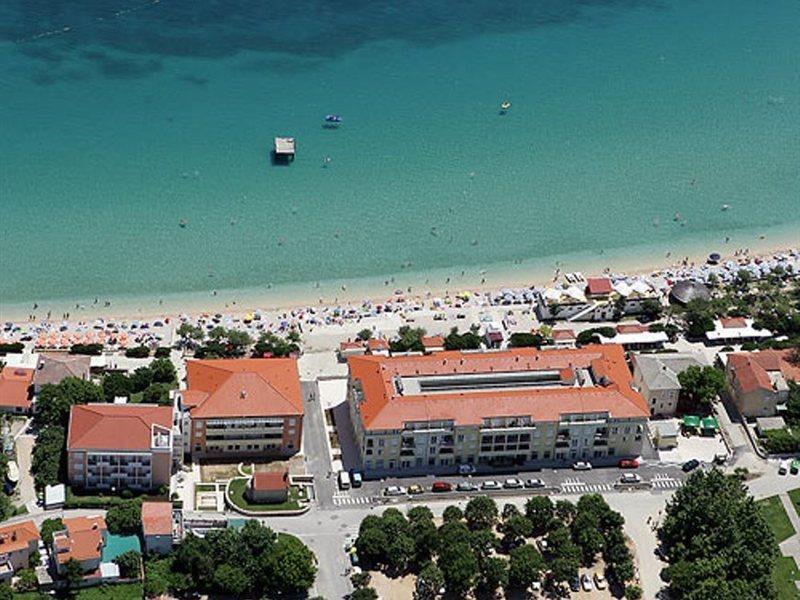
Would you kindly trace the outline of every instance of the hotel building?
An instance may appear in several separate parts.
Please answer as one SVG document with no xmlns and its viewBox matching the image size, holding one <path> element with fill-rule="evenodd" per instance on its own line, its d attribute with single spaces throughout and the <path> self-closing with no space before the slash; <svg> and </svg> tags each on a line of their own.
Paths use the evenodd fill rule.
<svg viewBox="0 0 800 600">
<path fill-rule="evenodd" d="M 303 406 L 296 360 L 292 358 L 266 359 L 191 360 L 187 362 L 187 389 L 178 392 L 178 407 L 182 414 L 184 437 L 184 451 L 194 460 L 200 458 L 234 458 L 242 456 L 287 456 L 299 452 L 301 445 Z"/>
<path fill-rule="evenodd" d="M 348 400 L 364 471 L 372 475 L 452 471 L 461 463 L 487 467 L 562 465 L 578 460 L 602 462 L 640 455 L 649 411 L 644 398 L 631 387 L 631 378 L 621 346 L 597 345 L 582 348 L 540 351 L 528 348 L 496 352 L 442 352 L 427 356 L 366 356 L 349 358 L 350 375 Z"/>
<path fill-rule="evenodd" d="M 146 490 L 155 489 L 163 485 L 169 485 L 173 462 L 177 462 L 181 457 L 179 436 L 176 443 L 173 436 L 174 420 L 172 407 L 143 404 L 89 404 L 72 406 L 67 438 L 68 478 L 71 485 L 81 489 Z"/>
</svg>

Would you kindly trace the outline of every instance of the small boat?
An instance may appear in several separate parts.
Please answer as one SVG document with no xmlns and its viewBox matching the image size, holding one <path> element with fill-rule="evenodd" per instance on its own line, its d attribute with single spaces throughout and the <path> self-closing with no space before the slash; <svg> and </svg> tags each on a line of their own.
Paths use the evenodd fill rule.
<svg viewBox="0 0 800 600">
<path fill-rule="evenodd" d="M 724 204 L 721 206 L 721 210 L 724 211 L 726 211 L 730 209 L 730 205 L 728 204 Z"/>
<path fill-rule="evenodd" d="M 179 225 L 181 228 L 185 228 L 186 227 L 188 223 L 187 223 L 186 219 L 182 219 L 179 221 Z"/>
<path fill-rule="evenodd" d="M 503 111 L 507 111 L 511 107 L 511 103 L 507 100 L 501 103 L 501 108 Z"/>
<path fill-rule="evenodd" d="M 329 114 L 325 116 L 325 122 L 328 123 L 341 124 L 342 120 L 341 116 L 333 114 Z"/>
</svg>

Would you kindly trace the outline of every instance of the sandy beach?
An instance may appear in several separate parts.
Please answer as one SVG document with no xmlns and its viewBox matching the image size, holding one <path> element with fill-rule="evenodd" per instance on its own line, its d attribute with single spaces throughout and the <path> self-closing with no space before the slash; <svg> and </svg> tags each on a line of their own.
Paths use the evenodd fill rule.
<svg viewBox="0 0 800 600">
<path fill-rule="evenodd" d="M 258 310 L 276 314 L 286 311 L 360 304 L 365 300 L 378 304 L 401 296 L 406 299 L 421 301 L 432 298 L 449 296 L 464 291 L 486 293 L 506 288 L 542 288 L 563 280 L 566 272 L 579 272 L 587 276 L 610 274 L 622 276 L 645 276 L 704 265 L 710 251 L 720 252 L 723 262 L 731 259 L 769 257 L 800 246 L 800 231 L 790 227 L 770 229 L 759 235 L 748 234 L 732 235 L 727 242 L 700 241 L 691 245 L 680 245 L 671 250 L 664 247 L 619 248 L 596 254 L 571 254 L 506 264 L 440 269 L 421 273 L 403 272 L 385 276 L 353 280 L 316 282 L 268 289 L 232 290 L 213 290 L 180 294 L 113 299 L 107 307 L 103 298 L 89 301 L 62 300 L 22 305 L 0 304 L 0 320 L 15 322 L 46 319 L 49 311 L 51 321 L 88 321 L 100 318 L 117 320 L 150 319 L 186 314 L 217 313 L 239 316 Z"/>
</svg>

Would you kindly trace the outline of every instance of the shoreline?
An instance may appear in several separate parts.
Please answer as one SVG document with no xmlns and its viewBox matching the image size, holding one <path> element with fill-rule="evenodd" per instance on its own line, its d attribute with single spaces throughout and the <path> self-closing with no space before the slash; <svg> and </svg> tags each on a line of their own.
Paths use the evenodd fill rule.
<svg viewBox="0 0 800 600">
<path fill-rule="evenodd" d="M 348 280 L 286 284 L 275 287 L 189 292 L 119 298 L 106 307 L 99 298 L 97 304 L 87 304 L 70 300 L 57 300 L 39 303 L 35 311 L 32 303 L 0 304 L 0 321 L 28 321 L 32 313 L 39 322 L 50 311 L 50 320 L 85 321 L 96 319 L 148 319 L 185 314 L 222 312 L 233 315 L 241 315 L 258 310 L 271 313 L 314 307 L 324 307 L 360 303 L 365 299 L 378 303 L 400 296 L 419 299 L 450 295 L 465 290 L 482 293 L 505 288 L 544 287 L 554 285 L 554 273 L 581 272 L 588 277 L 609 273 L 631 276 L 641 276 L 664 270 L 681 268 L 685 265 L 699 266 L 704 264 L 709 253 L 715 251 L 723 255 L 722 262 L 743 257 L 733 255 L 735 251 L 747 249 L 747 258 L 766 257 L 800 246 L 800 228 L 794 226 L 769 228 L 765 234 L 753 236 L 752 232 L 732 234 L 726 244 L 704 239 L 695 239 L 670 247 L 662 244 L 613 248 L 606 252 L 577 252 L 504 263 L 412 271 Z"/>
</svg>

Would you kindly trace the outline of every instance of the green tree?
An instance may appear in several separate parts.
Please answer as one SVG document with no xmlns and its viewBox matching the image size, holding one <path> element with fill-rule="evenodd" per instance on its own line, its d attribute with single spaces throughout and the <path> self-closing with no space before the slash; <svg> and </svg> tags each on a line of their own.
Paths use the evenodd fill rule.
<svg viewBox="0 0 800 600">
<path fill-rule="evenodd" d="M 83 581 L 83 570 L 79 562 L 73 558 L 69 558 L 65 564 L 65 570 L 64 577 L 67 582 L 69 587 L 73 588 Z"/>
<path fill-rule="evenodd" d="M 725 389 L 725 376 L 722 371 L 710 366 L 694 366 L 689 367 L 678 375 L 678 379 L 681 386 L 681 394 L 688 404 L 690 412 L 700 412 L 704 414 L 710 414 L 713 400 Z"/>
<path fill-rule="evenodd" d="M 142 393 L 142 403 L 158 404 L 164 406 L 171 406 L 172 402 L 170 395 L 171 388 L 169 384 L 163 383 L 153 383 L 146 388 Z"/>
<path fill-rule="evenodd" d="M 125 349 L 124 355 L 129 358 L 146 358 L 150 356 L 150 348 L 144 345 L 140 345 L 135 347 Z"/>
<path fill-rule="evenodd" d="M 660 302 L 651 298 L 646 298 L 641 305 L 641 311 L 643 318 L 647 321 L 653 321 L 661 317 L 663 310 L 663 308 Z"/>
<path fill-rule="evenodd" d="M 140 573 L 142 557 L 140 553 L 134 550 L 130 550 L 123 553 L 113 560 L 119 566 L 121 578 L 138 578 Z"/>
<path fill-rule="evenodd" d="M 173 552 L 173 570 L 186 575 L 188 580 L 187 584 L 190 589 L 204 590 L 209 588 L 211 579 L 215 570 L 215 564 L 212 555 L 211 545 L 208 539 L 197 537 L 190 532 Z"/>
<path fill-rule="evenodd" d="M 171 384 L 177 380 L 177 373 L 175 367 L 169 358 L 157 358 L 149 365 L 152 372 L 153 383 Z"/>
<path fill-rule="evenodd" d="M 271 332 L 266 332 L 260 336 L 253 348 L 253 357 L 260 358 L 265 356 L 284 357 L 301 352 L 299 343 L 282 338 Z"/>
<path fill-rule="evenodd" d="M 531 524 L 533 534 L 540 536 L 545 534 L 548 530 L 555 517 L 555 510 L 552 500 L 547 496 L 533 496 L 526 502 L 525 509 L 525 514 Z"/>
<path fill-rule="evenodd" d="M 545 339 L 538 333 L 535 334 L 526 332 L 518 332 L 516 333 L 512 333 L 509 339 L 509 347 L 515 348 L 528 347 L 533 347 L 540 349 Z"/>
<path fill-rule="evenodd" d="M 488 528 L 492 528 L 498 520 L 498 509 L 495 501 L 487 496 L 479 496 L 470 500 L 466 506 L 464 513 L 468 527 L 473 530 Z"/>
<path fill-rule="evenodd" d="M 692 338 L 705 338 L 705 333 L 714 329 L 714 319 L 715 315 L 709 302 L 701 299 L 694 299 L 688 303 L 684 314 L 685 328 L 687 335 Z"/>
<path fill-rule="evenodd" d="M 460 521 L 463 519 L 464 515 L 460 508 L 454 505 L 450 505 L 445 508 L 443 515 L 443 520 L 445 523 L 453 521 Z"/>
<path fill-rule="evenodd" d="M 489 556 L 495 549 L 497 545 L 497 539 L 493 531 L 489 528 L 485 528 L 469 532 L 468 542 L 473 552 L 480 561 Z"/>
<path fill-rule="evenodd" d="M 61 425 L 49 425 L 41 429 L 36 439 L 32 455 L 31 471 L 32 471 L 37 489 L 42 489 L 47 485 L 58 484 L 64 469 L 65 431 Z"/>
<path fill-rule="evenodd" d="M 738 478 L 726 476 L 716 468 L 709 471 L 695 471 L 667 503 L 665 519 L 657 534 L 670 564 L 662 573 L 662 578 L 669 583 L 669 596 L 677 600 L 710 597 L 698 594 L 698 590 L 735 590 L 739 597 L 757 600 L 773 599 L 776 594 L 771 574 L 778 551 L 774 537 L 761 511 Z"/>
<path fill-rule="evenodd" d="M 426 331 L 421 328 L 411 328 L 410 326 L 404 325 L 399 328 L 397 337 L 389 342 L 391 352 L 404 352 L 415 351 L 420 352 L 424 351 L 424 347 L 422 343 L 422 338 L 426 335 Z"/>
<path fill-rule="evenodd" d="M 529 544 L 525 544 L 512 550 L 510 554 L 509 567 L 509 585 L 521 589 L 527 589 L 533 582 L 538 581 L 545 566 L 543 558 L 536 548 Z"/>
<path fill-rule="evenodd" d="M 379 597 L 376 591 L 371 588 L 367 587 L 356 589 L 350 596 L 350 600 L 379 600 Z"/>
<path fill-rule="evenodd" d="M 57 384 L 47 384 L 43 385 L 38 396 L 36 405 L 37 409 L 34 415 L 34 421 L 37 426 L 59 425 L 64 427 L 68 424 L 71 406 L 81 404 L 103 402 L 103 393 L 101 388 L 93 383 L 76 377 L 67 377 Z"/>
<path fill-rule="evenodd" d="M 546 537 L 550 559 L 549 565 L 551 576 L 555 582 L 567 582 L 573 579 L 577 576 L 580 565 L 580 551 L 576 545 L 572 542 L 569 531 L 563 523 L 559 523 L 557 526 L 553 527 Z"/>
<path fill-rule="evenodd" d="M 373 515 L 371 515 L 362 521 L 357 539 L 355 544 L 359 558 L 367 566 L 371 566 L 378 565 L 384 562 L 385 554 L 385 550 L 388 544 L 388 539 L 382 527 L 381 518 Z"/>
<path fill-rule="evenodd" d="M 643 595 L 642 589 L 638 586 L 634 585 L 630 585 L 625 587 L 625 600 L 640 600 Z"/>
<path fill-rule="evenodd" d="M 415 549 L 415 554 L 414 559 L 417 564 L 421 564 L 427 561 L 436 553 L 438 546 L 438 533 L 429 508 L 422 506 L 418 506 L 409 511 L 410 536 L 414 543 Z M 417 509 L 424 509 L 418 512 Z M 428 511 L 426 515 L 423 511 Z"/>
<path fill-rule="evenodd" d="M 128 398 L 132 392 L 132 385 L 129 379 L 125 374 L 118 372 L 109 372 L 104 375 L 102 381 L 102 389 L 104 398 L 106 402 L 112 402 L 115 398 L 120 397 Z"/>
<path fill-rule="evenodd" d="M 17 577 L 16 590 L 20 592 L 30 592 L 36 590 L 38 587 L 38 579 L 36 573 L 33 569 L 27 568 L 19 570 L 15 573 Z"/>
<path fill-rule="evenodd" d="M 246 573 L 240 568 L 230 564 L 225 563 L 218 566 L 214 572 L 213 579 L 214 588 L 220 593 L 237 597 L 244 595 L 250 588 L 252 582 Z"/>
<path fill-rule="evenodd" d="M 175 330 L 180 339 L 178 345 L 180 347 L 196 347 L 205 337 L 203 329 L 199 326 L 197 326 L 184 322 Z"/>
<path fill-rule="evenodd" d="M 415 540 L 408 534 L 401 533 L 397 535 L 389 538 L 386 550 L 386 561 L 388 569 L 394 574 L 399 574 L 405 572 L 410 562 L 414 559 L 416 552 Z"/>
<path fill-rule="evenodd" d="M 516 514 L 508 518 L 500 527 L 501 532 L 504 534 L 502 542 L 504 547 L 510 549 L 522 544 L 526 538 L 532 534 L 533 528 L 531 521 L 527 519 L 524 515 Z"/>
<path fill-rule="evenodd" d="M 53 537 L 53 533 L 64 530 L 65 528 L 61 519 L 62 518 L 47 518 L 42 523 L 40 529 L 40 535 L 44 543 L 49 546 L 52 544 Z"/>
<path fill-rule="evenodd" d="M 374 334 L 372 330 L 367 328 L 360 330 L 357 335 L 357 339 L 362 341 L 366 341 L 372 338 Z"/>
<path fill-rule="evenodd" d="M 362 572 L 354 573 L 351 577 L 351 582 L 354 588 L 358 589 L 370 586 L 371 576 L 369 572 L 361 571 Z"/>
<path fill-rule="evenodd" d="M 453 327 L 448 335 L 444 339 L 444 348 L 447 350 L 475 350 L 481 347 L 482 338 L 472 331 L 467 332 L 459 335 L 457 327 Z"/>
<path fill-rule="evenodd" d="M 13 600 L 14 596 L 14 592 L 9 584 L 5 582 L 0 583 L 0 600 Z"/>
<path fill-rule="evenodd" d="M 474 586 L 478 572 L 478 563 L 468 544 L 465 542 L 461 542 L 441 548 L 439 559 L 439 567 L 442 572 L 447 592 L 461 598 L 465 596 Z"/>
<path fill-rule="evenodd" d="M 149 366 L 141 366 L 134 371 L 130 376 L 131 387 L 133 393 L 142 392 L 153 383 L 153 373 Z"/>
<path fill-rule="evenodd" d="M 574 517 L 576 512 L 576 506 L 567 500 L 558 500 L 555 505 L 555 515 L 562 521 L 568 525 Z"/>
<path fill-rule="evenodd" d="M 493 556 L 485 558 L 480 564 L 480 575 L 479 586 L 481 590 L 493 597 L 498 588 L 504 588 L 508 585 L 509 579 L 509 571 L 507 561 L 501 558 Z"/>
<path fill-rule="evenodd" d="M 442 572 L 434 563 L 429 561 L 422 566 L 418 575 L 415 587 L 414 596 L 414 600 L 433 600 L 439 595 L 439 591 L 444 584 L 444 578 Z"/>
<path fill-rule="evenodd" d="M 270 589 L 278 595 L 290 595 L 304 593 L 313 585 L 317 570 L 314 554 L 297 537 L 286 535 L 279 535 L 272 553 L 266 554 L 268 567 L 267 571 L 270 576 Z"/>
<path fill-rule="evenodd" d="M 137 499 L 125 500 L 109 508 L 106 515 L 106 524 L 110 533 L 115 534 L 133 535 L 138 534 L 141 528 L 141 500 Z"/>
<path fill-rule="evenodd" d="M 145 569 L 144 592 L 145 597 L 150 598 L 163 595 L 170 589 L 171 567 L 171 559 L 152 559 L 145 562 Z"/>
</svg>

